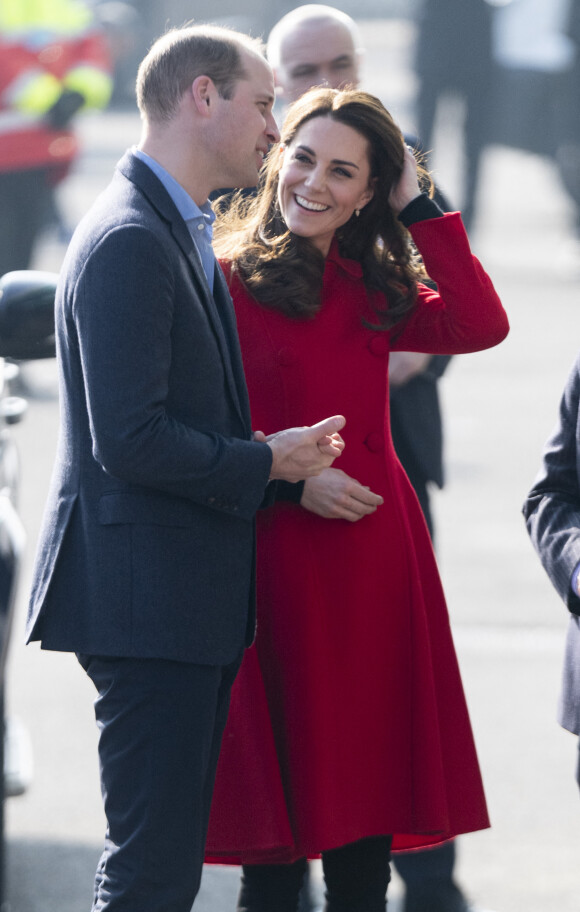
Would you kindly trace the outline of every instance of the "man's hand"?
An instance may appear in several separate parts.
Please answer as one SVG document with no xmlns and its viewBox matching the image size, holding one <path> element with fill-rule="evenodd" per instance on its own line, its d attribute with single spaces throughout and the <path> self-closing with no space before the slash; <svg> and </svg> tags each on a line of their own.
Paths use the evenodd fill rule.
<svg viewBox="0 0 580 912">
<path fill-rule="evenodd" d="M 270 478 L 296 482 L 318 474 L 331 465 L 335 458 L 340 455 L 345 446 L 339 432 L 346 423 L 344 416 L 334 416 L 309 427 L 288 429 L 267 437 L 260 431 L 254 433 L 254 439 L 265 442 L 270 446 L 273 456 Z"/>
<path fill-rule="evenodd" d="M 337 518 L 355 522 L 376 511 L 377 507 L 383 504 L 383 498 L 379 495 L 372 493 L 368 487 L 364 486 L 341 470 L 333 468 L 327 468 L 318 477 L 306 479 L 300 505 L 311 512 L 323 517 L 332 519 Z"/>
</svg>

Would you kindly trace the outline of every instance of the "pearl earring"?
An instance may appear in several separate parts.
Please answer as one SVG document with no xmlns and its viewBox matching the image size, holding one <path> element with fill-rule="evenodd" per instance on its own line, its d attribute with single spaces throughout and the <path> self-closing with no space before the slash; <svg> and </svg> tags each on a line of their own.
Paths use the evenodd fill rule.
<svg viewBox="0 0 580 912">
<path fill-rule="evenodd" d="M 358 208 L 356 209 L 355 210 L 355 216 L 358 217 L 360 216 L 360 212 L 362 211 Z"/>
</svg>

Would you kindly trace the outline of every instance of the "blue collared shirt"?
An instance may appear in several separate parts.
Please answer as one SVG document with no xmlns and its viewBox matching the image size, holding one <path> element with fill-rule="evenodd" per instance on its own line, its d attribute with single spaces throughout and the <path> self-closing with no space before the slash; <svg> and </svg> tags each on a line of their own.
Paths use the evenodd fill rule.
<svg viewBox="0 0 580 912">
<path fill-rule="evenodd" d="M 133 152 L 138 158 L 150 167 L 163 184 L 187 226 L 193 240 L 200 255 L 203 267 L 210 289 L 213 294 L 213 285 L 215 265 L 215 256 L 212 245 L 213 225 L 215 215 L 208 200 L 199 208 L 187 192 L 163 166 L 138 148 L 133 148 Z"/>
</svg>

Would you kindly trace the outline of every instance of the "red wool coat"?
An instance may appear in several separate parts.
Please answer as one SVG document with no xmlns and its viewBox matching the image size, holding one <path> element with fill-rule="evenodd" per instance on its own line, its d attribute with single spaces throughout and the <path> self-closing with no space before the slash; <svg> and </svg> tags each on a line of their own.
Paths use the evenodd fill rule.
<svg viewBox="0 0 580 912">
<path fill-rule="evenodd" d="M 345 414 L 345 451 L 335 465 L 385 498 L 376 512 L 355 523 L 323 519 L 292 503 L 279 503 L 258 515 L 258 629 L 256 643 L 246 654 L 233 694 L 218 770 L 207 848 L 208 860 L 224 863 L 288 862 L 370 836 L 394 833 L 394 849 L 424 846 L 490 825 L 442 589 L 428 532 L 416 496 L 394 452 L 389 430 L 388 361 L 391 336 L 364 327 L 360 316 L 372 317 L 358 263 L 341 259 L 334 247 L 327 258 L 321 310 L 313 320 L 296 321 L 257 305 L 236 281 L 232 286 L 255 429 L 270 433 L 286 427 L 310 424 L 332 414 Z M 487 275 L 472 255 L 458 213 L 417 223 L 410 230 L 440 293 L 421 287 L 418 308 L 391 348 L 453 354 L 483 349 L 499 343 L 509 331 L 506 315 Z"/>
</svg>

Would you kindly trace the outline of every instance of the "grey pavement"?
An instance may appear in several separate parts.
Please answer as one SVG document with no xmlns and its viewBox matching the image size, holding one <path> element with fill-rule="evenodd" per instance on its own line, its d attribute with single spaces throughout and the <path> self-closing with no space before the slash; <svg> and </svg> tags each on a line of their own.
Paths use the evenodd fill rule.
<svg viewBox="0 0 580 912">
<path fill-rule="evenodd" d="M 574 779 L 577 739 L 557 727 L 555 716 L 567 613 L 548 583 L 527 539 L 519 508 L 538 467 L 542 445 L 553 425 L 564 380 L 580 343 L 580 253 L 571 235 L 572 211 L 550 162 L 512 149 L 492 148 L 486 154 L 481 200 L 472 241 L 502 297 L 511 321 L 511 336 L 495 350 L 456 358 L 442 384 L 446 423 L 447 487 L 435 497 L 438 554 L 490 807 L 493 828 L 458 840 L 458 877 L 475 906 L 502 912 L 578 912 L 580 890 L 580 800 Z M 36 765 L 35 783 L 27 795 L 8 802 L 10 900 L 13 912 L 79 912 L 90 907 L 91 883 L 104 827 L 99 791 L 91 688 L 70 656 L 47 654 L 22 645 L 22 622 L 30 565 L 54 453 L 58 422 L 54 364 L 28 364 L 23 376 L 31 391 L 29 414 L 16 432 L 22 455 L 22 511 L 28 531 L 29 552 L 9 673 L 9 706 L 31 731 Z M 63 212 L 72 225 L 108 179 L 115 160 L 139 136 L 137 116 L 111 112 L 84 122 L 85 155 L 61 192 Z M 409 63 L 414 35 L 410 22 L 363 24 L 368 45 L 367 86 L 383 97 L 405 129 L 411 128 L 415 86 Z M 438 182 L 456 199 L 461 158 L 454 131 L 453 107 L 442 117 L 435 164 Z M 201 912 L 234 912 L 237 869 L 208 868 L 196 907 Z M 38 255 L 38 267 L 58 269 L 63 245 L 48 236 Z M 401 884 L 394 878 L 392 908 Z"/>
</svg>

